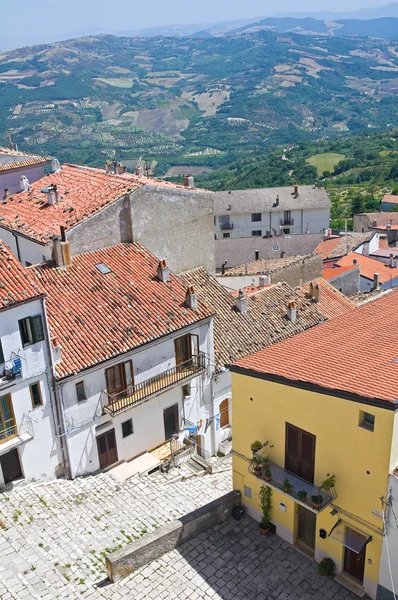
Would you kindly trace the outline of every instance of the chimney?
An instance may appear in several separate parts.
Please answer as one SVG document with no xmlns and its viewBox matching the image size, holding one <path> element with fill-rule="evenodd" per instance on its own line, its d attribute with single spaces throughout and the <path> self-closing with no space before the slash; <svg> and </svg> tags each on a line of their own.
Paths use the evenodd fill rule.
<svg viewBox="0 0 398 600">
<path fill-rule="evenodd" d="M 116 167 L 116 172 L 118 175 L 122 175 L 122 174 L 126 173 L 127 169 L 126 166 L 124 166 L 119 163 Z"/>
<path fill-rule="evenodd" d="M 376 227 L 377 226 L 377 222 L 378 221 L 374 220 L 372 222 L 372 227 Z"/>
<path fill-rule="evenodd" d="M 2 200 L 4 202 L 8 200 L 9 197 L 10 199 L 9 189 L 7 188 L 4 189 L 4 194 Z"/>
<path fill-rule="evenodd" d="M 259 250 L 255 250 L 255 261 L 258 261 L 259 259 Z"/>
<path fill-rule="evenodd" d="M 141 166 L 137 166 L 135 170 L 135 175 L 139 177 L 143 177 L 144 173 L 144 171 L 142 167 Z"/>
<path fill-rule="evenodd" d="M 374 273 L 374 280 L 373 289 L 375 290 L 379 290 L 380 288 L 379 273 Z"/>
<path fill-rule="evenodd" d="M 390 223 L 386 225 L 386 230 L 390 231 L 391 229 L 391 224 Z"/>
<path fill-rule="evenodd" d="M 290 301 L 288 304 L 287 311 L 287 318 L 291 321 L 296 321 L 297 315 L 297 311 L 296 304 L 294 301 Z"/>
<path fill-rule="evenodd" d="M 394 257 L 392 253 L 390 253 L 389 260 L 389 267 L 392 268 L 393 268 L 393 259 Z"/>
<path fill-rule="evenodd" d="M 47 196 L 48 203 L 49 205 L 53 205 L 60 200 L 60 194 L 58 190 L 57 189 L 57 185 L 53 184 L 48 187 Z"/>
<path fill-rule="evenodd" d="M 276 207 L 280 206 L 279 205 L 279 195 L 277 195 L 276 198 L 274 205 Z"/>
<path fill-rule="evenodd" d="M 30 191 L 31 188 L 30 187 L 28 178 L 26 176 L 22 175 L 20 178 L 20 183 L 21 191 L 25 192 Z"/>
<path fill-rule="evenodd" d="M 294 196 L 296 199 L 299 195 L 299 190 L 298 185 L 294 185 Z"/>
<path fill-rule="evenodd" d="M 106 174 L 109 174 L 110 172 L 110 161 L 106 161 L 105 168 Z"/>
<path fill-rule="evenodd" d="M 355 258 L 353 258 L 353 265 L 357 265 L 358 264 L 358 260 Z"/>
<path fill-rule="evenodd" d="M 262 288 L 270 284 L 270 279 L 269 275 L 260 275 L 259 278 L 259 287 Z"/>
<path fill-rule="evenodd" d="M 228 262 L 229 261 L 225 260 L 222 265 L 221 268 L 221 272 L 223 276 L 225 273 L 225 268 Z"/>
<path fill-rule="evenodd" d="M 51 341 L 52 343 L 52 352 L 53 356 L 54 364 L 56 364 L 60 363 L 62 359 L 61 352 L 62 348 L 58 341 L 57 337 L 53 337 Z"/>
<path fill-rule="evenodd" d="M 245 314 L 247 313 L 247 298 L 242 289 L 240 289 L 238 295 L 235 299 L 235 306 L 238 312 Z"/>
<path fill-rule="evenodd" d="M 309 287 L 309 295 L 311 299 L 313 299 L 315 294 L 314 291 L 314 284 L 311 280 Z"/>
<path fill-rule="evenodd" d="M 367 241 L 363 243 L 362 252 L 363 256 L 369 256 L 369 241 Z"/>
<path fill-rule="evenodd" d="M 315 303 L 319 303 L 321 299 L 321 289 L 318 283 L 314 287 L 314 293 L 313 300 Z"/>
<path fill-rule="evenodd" d="M 66 240 L 65 227 L 61 226 L 61 238 L 57 237 L 54 239 L 53 250 L 53 257 L 57 268 L 67 267 L 71 266 L 72 262 L 71 257 L 70 243 Z"/>
<path fill-rule="evenodd" d="M 188 188 L 193 188 L 194 186 L 194 177 L 190 174 L 189 174 L 184 177 L 184 186 Z"/>
<path fill-rule="evenodd" d="M 167 264 L 167 263 L 166 259 L 162 259 L 161 261 L 160 259 L 157 269 L 157 276 L 159 280 L 165 283 L 169 281 L 170 279 L 170 270 Z"/>
<path fill-rule="evenodd" d="M 53 158 L 51 162 L 51 167 L 53 175 L 54 174 L 58 173 L 61 169 L 60 163 L 58 159 L 57 158 Z"/>
<path fill-rule="evenodd" d="M 188 307 L 193 309 L 198 307 L 197 306 L 198 300 L 198 296 L 196 292 L 195 291 L 193 286 L 189 286 L 186 291 L 185 303 Z"/>
<path fill-rule="evenodd" d="M 393 268 L 397 268 L 398 266 L 398 255 L 395 255 L 393 258 Z"/>
</svg>

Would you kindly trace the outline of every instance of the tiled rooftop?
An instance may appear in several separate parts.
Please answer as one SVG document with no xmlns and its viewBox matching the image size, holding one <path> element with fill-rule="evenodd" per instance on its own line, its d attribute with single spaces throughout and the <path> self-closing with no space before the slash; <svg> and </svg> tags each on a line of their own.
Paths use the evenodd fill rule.
<svg viewBox="0 0 398 600">
<path fill-rule="evenodd" d="M 347 255 L 342 257 L 336 264 L 342 267 L 353 266 L 355 259 L 360 268 L 360 275 L 366 278 L 373 280 L 375 273 L 379 273 L 379 280 L 382 285 L 395 278 L 398 277 L 398 268 L 391 268 L 386 264 L 380 261 L 364 255 L 352 252 Z"/>
<path fill-rule="evenodd" d="M 373 234 L 371 231 L 366 233 L 350 233 L 344 236 L 326 239 L 321 242 L 314 251 L 314 253 L 322 254 L 322 259 L 325 260 L 333 258 L 337 258 L 345 255 L 362 244 L 364 242 L 369 240 Z"/>
<path fill-rule="evenodd" d="M 280 283 L 269 286 L 247 296 L 248 312 L 244 314 L 235 309 L 235 297 L 212 276 L 202 268 L 198 268 L 178 276 L 187 285 L 193 284 L 203 302 L 215 312 L 214 325 L 214 340 L 216 361 L 218 366 L 223 366 L 265 347 L 287 338 L 325 321 L 325 317 L 314 303 L 301 296 L 287 284 Z M 288 303 L 292 300 L 296 302 L 297 310 L 297 321 L 289 321 L 286 316 Z"/>
<path fill-rule="evenodd" d="M 382 202 L 385 203 L 398 204 L 398 195 L 387 194 L 382 198 Z"/>
<path fill-rule="evenodd" d="M 339 275 L 347 272 L 351 270 L 359 268 L 357 265 L 350 265 L 352 266 L 340 267 L 334 267 L 323 269 L 322 274 L 322 278 L 327 281 Z"/>
<path fill-rule="evenodd" d="M 333 392 L 332 390 L 357 394 L 367 399 L 398 404 L 398 391 L 397 387 L 398 369 L 398 321 L 396 317 L 398 306 L 398 293 L 394 291 L 379 299 L 331 320 L 324 324 L 238 361 L 235 366 L 245 369 L 250 369 L 268 376 L 278 376 L 288 381 L 314 384 Z"/>
<path fill-rule="evenodd" d="M 0 171 L 4 171 L 21 167 L 39 164 L 45 164 L 51 160 L 47 157 L 39 156 L 24 152 L 15 151 L 8 148 L 0 147 Z"/>
<path fill-rule="evenodd" d="M 197 309 L 190 309 L 184 304 L 186 288 L 178 278 L 172 274 L 170 282 L 164 283 L 157 279 L 158 260 L 147 250 L 138 244 L 122 244 L 74 257 L 71 266 L 65 269 L 57 269 L 48 264 L 31 267 L 30 272 L 36 275 L 47 294 L 47 306 L 51 335 L 57 339 L 62 348 L 62 362 L 57 365 L 57 377 L 61 379 L 150 342 L 172 332 L 200 321 L 213 313 L 200 300 Z M 96 265 L 104 263 L 111 271 L 103 275 Z"/>
<path fill-rule="evenodd" d="M 233 276 L 254 275 L 265 274 L 279 270 L 301 261 L 309 256 L 288 256 L 281 258 L 273 258 L 256 260 L 237 267 L 225 270 L 225 277 Z"/>
<path fill-rule="evenodd" d="M 53 234 L 58 235 L 61 224 L 68 230 L 119 198 L 143 184 L 116 175 L 107 175 L 104 171 L 72 165 L 63 165 L 62 169 L 57 173 L 46 176 L 31 184 L 31 190 L 17 194 L 0 206 L 0 225 L 19 232 L 29 237 L 42 242 L 48 242 Z M 53 205 L 48 205 L 47 194 L 41 191 L 54 183 L 62 198 Z"/>
<path fill-rule="evenodd" d="M 23 266 L 12 253 L 8 247 L 0 240 L 0 310 L 27 300 L 35 298 L 45 293 L 43 288 L 41 287 L 31 271 Z"/>
<path fill-rule="evenodd" d="M 320 285 L 320 299 L 317 305 L 318 308 L 328 320 L 330 319 L 348 312 L 356 308 L 356 305 L 335 288 L 322 278 L 318 278 L 313 281 L 313 285 Z M 310 288 L 310 281 L 297 288 L 298 293 L 311 301 Z"/>
<path fill-rule="evenodd" d="M 367 218 L 371 227 L 375 221 L 375 226 L 380 226 L 390 224 L 398 225 L 398 212 L 375 212 L 371 213 L 362 213 L 358 214 L 358 217 L 367 217 Z"/>
</svg>

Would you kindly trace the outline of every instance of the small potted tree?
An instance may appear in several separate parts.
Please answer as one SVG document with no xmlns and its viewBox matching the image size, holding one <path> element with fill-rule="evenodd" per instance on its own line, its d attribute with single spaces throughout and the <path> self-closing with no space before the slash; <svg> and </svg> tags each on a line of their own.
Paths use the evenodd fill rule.
<svg viewBox="0 0 398 600">
<path fill-rule="evenodd" d="M 261 477 L 262 465 L 262 461 L 256 456 L 254 456 L 253 460 L 254 470 L 254 474 L 259 477 L 260 475 Z"/>
<path fill-rule="evenodd" d="M 321 507 L 323 503 L 323 499 L 322 495 L 314 495 L 310 497 L 313 504 L 313 508 L 317 509 Z"/>
<path fill-rule="evenodd" d="M 270 482 L 272 478 L 272 473 L 270 469 L 269 468 L 265 470 L 264 476 L 264 480 L 268 482 Z"/>
<path fill-rule="evenodd" d="M 251 447 L 250 447 L 253 454 L 259 451 L 260 450 L 262 445 L 260 441 L 256 440 L 251 445 Z"/>
<path fill-rule="evenodd" d="M 306 490 L 302 490 L 297 493 L 298 500 L 305 501 L 307 497 L 307 492 Z"/>
<path fill-rule="evenodd" d="M 283 484 L 283 490 L 286 494 L 287 493 L 291 494 L 293 489 L 293 485 L 290 482 L 288 478 L 285 478 Z"/>
<path fill-rule="evenodd" d="M 272 508 L 271 500 L 272 496 L 272 488 L 263 485 L 260 489 L 259 495 L 260 497 L 260 504 L 263 515 L 259 526 L 261 535 L 266 535 L 269 533 L 271 524 L 270 519 L 271 512 Z"/>
</svg>

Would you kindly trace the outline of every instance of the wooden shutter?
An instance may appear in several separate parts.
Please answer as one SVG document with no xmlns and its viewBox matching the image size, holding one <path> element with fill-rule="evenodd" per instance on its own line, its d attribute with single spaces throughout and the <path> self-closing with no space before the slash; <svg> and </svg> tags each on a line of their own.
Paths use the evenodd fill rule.
<svg viewBox="0 0 398 600">
<path fill-rule="evenodd" d="M 285 468 L 292 473 L 300 476 L 300 459 L 299 457 L 300 453 L 299 448 L 300 440 L 299 429 L 287 423 L 286 424 L 286 441 L 285 464 Z"/>
<path fill-rule="evenodd" d="M 220 404 L 219 410 L 220 414 L 220 427 L 223 427 L 229 425 L 229 400 L 228 398 L 223 400 Z"/>
<path fill-rule="evenodd" d="M 36 315 L 38 316 L 31 317 L 31 321 L 32 337 L 33 343 L 44 340 L 44 330 L 43 328 L 42 319 L 40 315 Z"/>
<path fill-rule="evenodd" d="M 286 443 L 285 466 L 287 470 L 311 483 L 314 482 L 315 448 L 316 438 L 314 435 L 287 423 L 286 426 Z"/>
<path fill-rule="evenodd" d="M 308 482 L 313 483 L 314 481 L 315 447 L 315 436 L 311 434 L 301 430 L 301 472 L 300 476 Z"/>
</svg>

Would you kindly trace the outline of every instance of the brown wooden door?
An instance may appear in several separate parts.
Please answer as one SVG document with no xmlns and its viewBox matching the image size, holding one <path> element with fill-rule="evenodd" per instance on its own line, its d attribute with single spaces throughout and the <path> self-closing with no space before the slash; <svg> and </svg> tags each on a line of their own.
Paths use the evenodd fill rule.
<svg viewBox="0 0 398 600">
<path fill-rule="evenodd" d="M 315 550 L 316 524 L 316 514 L 300 505 L 297 505 L 298 514 L 298 519 L 297 540 L 312 550 Z"/>
<path fill-rule="evenodd" d="M 356 553 L 352 550 L 346 547 L 344 557 L 344 570 L 353 577 L 363 583 L 365 562 L 366 545 L 359 554 Z"/>
<path fill-rule="evenodd" d="M 97 437 L 97 444 L 100 466 L 101 470 L 112 464 L 118 461 L 117 447 L 116 442 L 115 430 L 113 429 Z"/>
<path fill-rule="evenodd" d="M 182 364 L 187 362 L 191 357 L 191 343 L 190 336 L 186 335 L 176 339 L 175 342 L 175 349 L 176 363 L 177 367 L 181 366 Z"/>
<path fill-rule="evenodd" d="M 133 380 L 132 361 L 127 361 L 124 363 L 120 363 L 114 366 L 109 368 L 105 370 L 106 379 L 107 391 L 109 395 L 116 395 L 128 390 L 133 384 Z"/>
<path fill-rule="evenodd" d="M 290 424 L 286 423 L 286 440 L 285 463 L 285 468 L 292 473 L 302 478 L 313 484 L 314 479 L 315 451 L 316 437 L 309 433 Z"/>
</svg>

